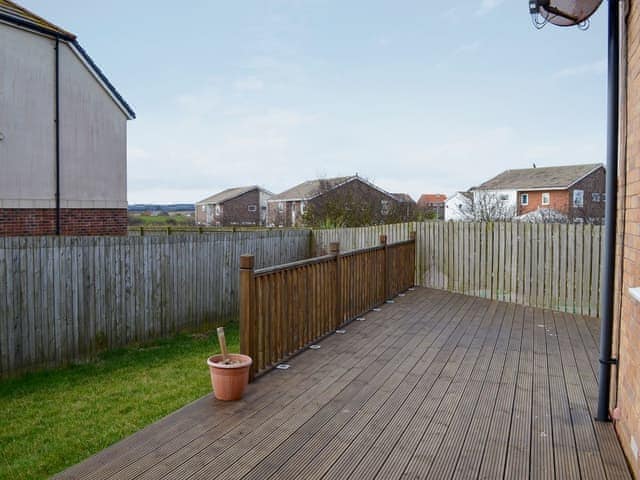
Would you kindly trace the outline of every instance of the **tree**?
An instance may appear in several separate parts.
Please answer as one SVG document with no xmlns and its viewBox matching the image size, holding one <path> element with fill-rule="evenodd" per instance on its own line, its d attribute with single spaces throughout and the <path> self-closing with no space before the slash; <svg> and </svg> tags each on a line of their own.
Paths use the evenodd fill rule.
<svg viewBox="0 0 640 480">
<path fill-rule="evenodd" d="M 505 221 L 513 219 L 516 215 L 516 210 L 515 206 L 511 205 L 494 193 L 489 192 L 475 191 L 473 200 L 469 202 L 461 204 L 459 211 L 464 221 L 479 221 L 483 222 L 498 221 Z"/>
</svg>

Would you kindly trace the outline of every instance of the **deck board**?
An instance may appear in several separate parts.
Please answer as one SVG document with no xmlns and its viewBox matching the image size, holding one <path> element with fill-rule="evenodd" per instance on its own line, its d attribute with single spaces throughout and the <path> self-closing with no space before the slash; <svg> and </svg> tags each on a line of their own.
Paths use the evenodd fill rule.
<svg viewBox="0 0 640 480">
<path fill-rule="evenodd" d="M 346 335 L 333 335 L 322 340 L 320 350 L 308 350 L 293 358 L 287 371 L 273 370 L 248 387 L 244 400 L 227 404 L 206 396 L 58 475 L 57 478 L 118 479 L 304 479 L 535 478 L 579 479 L 584 478 L 631 479 L 612 425 L 593 422 L 597 390 L 597 319 L 429 289 L 415 289 L 378 312 L 368 312 L 365 321 L 348 324 Z"/>
</svg>

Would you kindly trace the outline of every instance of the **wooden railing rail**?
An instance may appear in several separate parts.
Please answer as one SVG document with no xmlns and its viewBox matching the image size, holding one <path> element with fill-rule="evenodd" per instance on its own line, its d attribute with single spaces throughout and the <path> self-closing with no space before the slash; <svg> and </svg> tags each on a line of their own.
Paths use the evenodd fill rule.
<svg viewBox="0 0 640 480">
<path fill-rule="evenodd" d="M 413 286 L 415 266 L 415 234 L 411 234 L 410 240 L 388 245 L 386 236 L 381 234 L 379 246 L 341 253 L 339 242 L 332 242 L 329 247 L 329 255 L 289 263 L 273 267 L 254 269 L 254 259 L 252 255 L 242 255 L 240 261 L 240 352 L 253 357 L 252 378 L 265 372 L 364 313 L 392 298 L 399 293 Z"/>
</svg>

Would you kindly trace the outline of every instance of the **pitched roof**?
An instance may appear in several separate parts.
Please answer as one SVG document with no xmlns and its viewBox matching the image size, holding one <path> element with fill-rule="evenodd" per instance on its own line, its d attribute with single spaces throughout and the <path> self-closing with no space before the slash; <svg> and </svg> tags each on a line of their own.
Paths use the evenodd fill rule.
<svg viewBox="0 0 640 480">
<path fill-rule="evenodd" d="M 271 193 L 264 189 L 256 185 L 251 186 L 237 187 L 227 189 L 217 193 L 196 203 L 199 205 L 204 204 L 221 204 L 225 202 L 238 197 L 253 190 L 257 189 L 270 194 Z"/>
<path fill-rule="evenodd" d="M 41 28 L 57 34 L 66 39 L 71 40 L 75 40 L 76 36 L 41 17 L 21 6 L 9 0 L 0 0 L 0 14 L 4 14 L 0 18 L 5 19 L 4 16 L 11 17 L 16 21 L 26 21 Z M 12 19 L 6 18 L 7 22 Z"/>
<path fill-rule="evenodd" d="M 352 179 L 360 177 L 354 176 L 348 176 L 344 177 L 337 177 L 325 179 L 317 179 L 304 182 L 293 187 L 270 198 L 270 200 L 277 200 L 281 201 L 286 200 L 307 200 L 333 189 L 340 185 L 341 185 Z"/>
<path fill-rule="evenodd" d="M 78 42 L 75 35 L 46 20 L 12 1 L 8 0 L 0 0 L 0 22 L 2 21 L 16 25 L 20 27 L 58 38 L 63 41 L 68 42 L 70 47 L 87 67 L 90 71 L 104 87 L 117 104 L 130 119 L 136 118 L 136 114 L 130 106 L 88 54 Z"/>
<path fill-rule="evenodd" d="M 447 201 L 447 196 L 443 194 L 422 194 L 418 201 L 418 206 L 424 206 L 430 204 L 439 203 L 443 203 Z"/>
<path fill-rule="evenodd" d="M 507 170 L 478 186 L 473 190 L 517 190 L 540 189 L 546 188 L 553 189 L 564 189 L 569 187 L 595 170 L 604 166 L 601 164 L 586 164 L 582 165 L 577 165 Z"/>
<path fill-rule="evenodd" d="M 409 194 L 405 193 L 392 193 L 392 194 L 398 201 L 406 203 L 416 203 L 413 199 Z"/>
</svg>

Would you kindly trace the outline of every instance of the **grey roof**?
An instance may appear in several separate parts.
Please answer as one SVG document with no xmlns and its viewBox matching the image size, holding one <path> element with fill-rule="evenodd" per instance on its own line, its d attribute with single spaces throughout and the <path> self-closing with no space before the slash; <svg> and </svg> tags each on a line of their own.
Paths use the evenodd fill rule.
<svg viewBox="0 0 640 480">
<path fill-rule="evenodd" d="M 601 164 L 586 164 L 584 165 L 576 165 L 552 167 L 544 167 L 523 169 L 507 170 L 478 186 L 473 190 L 521 190 L 547 188 L 556 189 L 568 188 L 574 183 L 598 168 L 604 166 Z"/>
<path fill-rule="evenodd" d="M 0 20 L 40 33 L 58 38 L 69 43 L 84 60 L 90 69 L 112 95 L 115 100 L 127 114 L 130 119 L 135 119 L 136 115 L 134 111 L 98 66 L 79 43 L 75 35 L 57 26 L 10 0 L 0 0 Z"/>
<path fill-rule="evenodd" d="M 232 199 L 256 189 L 269 194 L 272 193 L 256 185 L 251 186 L 237 187 L 227 189 L 213 195 L 202 200 L 196 203 L 199 205 L 204 204 L 221 204 Z"/>
<path fill-rule="evenodd" d="M 270 198 L 270 200 L 277 200 L 281 201 L 292 200 L 306 200 L 331 190 L 340 185 L 354 178 L 359 178 L 356 176 L 347 176 L 345 177 L 337 177 L 325 179 L 319 179 L 307 181 L 293 187 Z"/>
<path fill-rule="evenodd" d="M 398 201 L 406 203 L 416 203 L 410 195 L 406 193 L 392 193 L 392 196 L 396 198 Z"/>
</svg>

